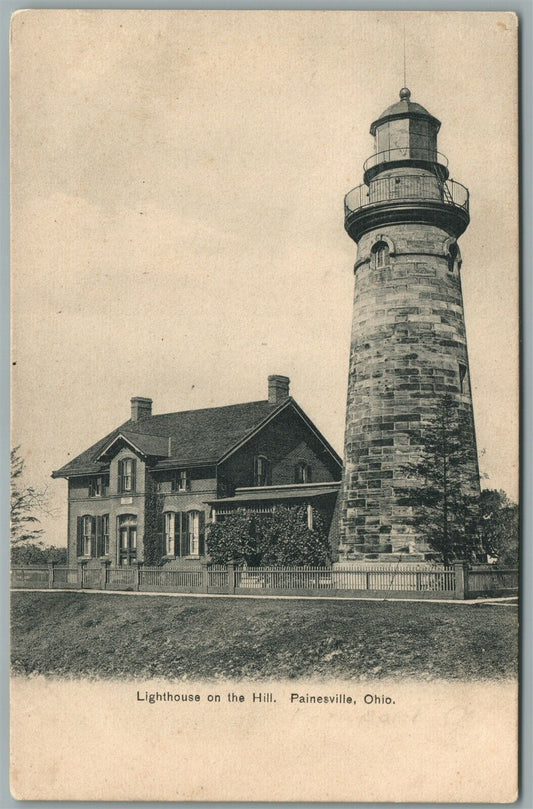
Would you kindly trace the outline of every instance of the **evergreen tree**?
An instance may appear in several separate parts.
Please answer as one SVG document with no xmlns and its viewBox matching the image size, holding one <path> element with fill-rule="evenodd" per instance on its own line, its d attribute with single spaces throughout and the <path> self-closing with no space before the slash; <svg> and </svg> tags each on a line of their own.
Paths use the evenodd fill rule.
<svg viewBox="0 0 533 809">
<path fill-rule="evenodd" d="M 420 434 L 410 433 L 413 442 L 420 443 L 418 457 L 404 467 L 405 476 L 412 481 L 411 485 L 401 488 L 401 503 L 412 508 L 412 523 L 421 539 L 442 556 L 444 563 L 448 564 L 455 559 L 474 560 L 479 549 L 478 521 L 479 511 L 479 472 L 471 441 L 472 426 L 469 414 L 460 409 L 450 395 L 446 394 L 438 400 L 432 418 L 422 427 Z"/>
</svg>

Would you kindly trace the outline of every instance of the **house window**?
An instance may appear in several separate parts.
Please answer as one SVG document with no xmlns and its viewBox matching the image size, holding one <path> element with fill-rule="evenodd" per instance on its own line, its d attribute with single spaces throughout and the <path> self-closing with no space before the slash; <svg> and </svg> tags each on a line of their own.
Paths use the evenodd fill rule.
<svg viewBox="0 0 533 809">
<path fill-rule="evenodd" d="M 87 515 L 82 518 L 82 556 L 92 556 L 93 554 L 95 527 L 95 518 Z"/>
<path fill-rule="evenodd" d="M 200 511 L 191 511 L 187 513 L 187 554 L 193 556 L 198 556 L 200 553 Z"/>
<path fill-rule="evenodd" d="M 134 492 L 136 484 L 136 459 L 126 458 L 119 461 L 118 466 L 118 486 L 119 492 Z"/>
<path fill-rule="evenodd" d="M 308 463 L 304 461 L 300 461 L 295 468 L 295 482 L 299 484 L 306 483 L 310 483 L 312 480 L 312 468 Z"/>
<path fill-rule="evenodd" d="M 96 476 L 91 478 L 89 482 L 89 497 L 96 497 L 105 496 L 108 484 L 108 480 L 107 476 Z"/>
<path fill-rule="evenodd" d="M 180 470 L 173 476 L 171 486 L 171 491 L 189 491 L 191 487 L 190 484 L 190 475 L 188 470 Z"/>
<path fill-rule="evenodd" d="M 270 465 L 268 459 L 264 456 L 256 456 L 254 459 L 254 486 L 263 486 L 270 485 L 271 480 Z"/>
<path fill-rule="evenodd" d="M 166 556 L 176 557 L 199 556 L 204 553 L 205 515 L 203 510 L 193 509 L 187 512 L 164 512 L 161 516 L 161 526 L 164 552 Z"/>
<path fill-rule="evenodd" d="M 389 247 L 384 241 L 380 241 L 375 244 L 372 249 L 372 253 L 374 261 L 374 267 L 378 269 L 387 266 L 389 263 Z"/>
<path fill-rule="evenodd" d="M 167 512 L 164 516 L 164 533 L 165 555 L 170 556 L 176 556 L 176 545 L 175 540 L 177 515 L 173 512 Z"/>
<path fill-rule="evenodd" d="M 109 555 L 110 546 L 109 537 L 109 516 L 110 515 L 106 514 L 101 517 L 102 523 L 101 522 L 102 528 L 102 554 L 106 556 Z"/>
</svg>

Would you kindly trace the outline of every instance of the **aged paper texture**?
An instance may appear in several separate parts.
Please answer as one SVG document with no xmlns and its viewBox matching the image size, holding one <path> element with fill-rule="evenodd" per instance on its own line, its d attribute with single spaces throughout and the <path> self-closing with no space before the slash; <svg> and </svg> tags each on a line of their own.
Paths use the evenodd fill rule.
<svg viewBox="0 0 533 809">
<path fill-rule="evenodd" d="M 68 506 L 65 482 L 49 477 L 127 420 L 130 405 L 167 414 L 262 400 L 267 376 L 283 387 L 287 373 L 296 399 L 327 441 L 331 459 L 342 458 L 356 248 L 344 230 L 343 196 L 362 181 L 364 162 L 374 149 L 369 127 L 405 88 L 442 123 L 438 147 L 470 194 L 470 224 L 460 242 L 469 370 L 482 486 L 518 497 L 518 198 L 517 19 L 512 13 L 469 12 L 29 10 L 15 13 L 11 25 L 12 261 L 12 445 L 20 448 L 29 482 L 47 492 L 49 506 L 40 519 L 45 544 L 65 549 L 70 531 L 68 564 L 87 586 L 108 572 L 89 557 L 107 555 L 117 526 L 115 562 L 134 571 L 144 528 L 133 523 L 135 466 L 121 456 L 117 492 L 124 511 L 112 522 L 102 508 L 93 516 Z M 324 599 L 228 598 L 191 596 L 45 591 L 12 593 L 13 675 L 11 683 L 11 788 L 16 799 L 123 800 L 510 802 L 516 799 L 518 778 L 518 685 L 516 677 L 516 599 L 496 597 L 489 603 L 393 600 L 393 574 L 376 599 Z M 201 514 L 189 503 L 187 517 L 160 515 L 167 556 L 178 557 L 177 542 L 188 543 L 188 556 L 201 556 Z M 139 458 L 173 456 L 172 438 L 154 431 L 127 437 Z M 173 610 L 179 611 L 181 638 L 191 638 L 173 657 L 167 626 Z M 301 485 L 326 487 L 295 454 Z M 184 501 L 196 491 L 185 473 L 171 484 Z M 109 481 L 96 476 L 87 498 L 96 501 Z M 270 482 L 259 453 L 254 468 L 266 490 Z M 161 618 L 147 628 L 149 610 Z"/>
</svg>

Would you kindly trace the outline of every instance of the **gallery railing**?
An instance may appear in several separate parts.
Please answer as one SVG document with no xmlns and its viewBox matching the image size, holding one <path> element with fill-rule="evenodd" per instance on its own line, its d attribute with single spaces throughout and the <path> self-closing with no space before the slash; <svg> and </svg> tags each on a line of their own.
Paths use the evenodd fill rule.
<svg viewBox="0 0 533 809">
<path fill-rule="evenodd" d="M 345 216 L 368 206 L 394 202 L 411 201 L 436 202 L 455 207 L 461 208 L 468 212 L 469 208 L 469 193 L 467 188 L 460 183 L 453 180 L 442 181 L 430 174 L 423 175 L 410 173 L 392 175 L 372 180 L 368 186 L 364 183 L 351 190 L 345 197 Z"/>
</svg>

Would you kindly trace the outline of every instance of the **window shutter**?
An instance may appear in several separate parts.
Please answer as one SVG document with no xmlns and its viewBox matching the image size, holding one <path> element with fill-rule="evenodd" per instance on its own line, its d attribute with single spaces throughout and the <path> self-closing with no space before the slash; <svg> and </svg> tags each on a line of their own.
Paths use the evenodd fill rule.
<svg viewBox="0 0 533 809">
<path fill-rule="evenodd" d="M 83 519 L 82 517 L 77 517 L 77 556 L 79 557 L 83 555 L 83 537 L 82 533 Z"/>
<path fill-rule="evenodd" d="M 88 493 L 88 497 L 93 497 L 95 493 L 94 480 L 95 479 L 91 478 L 89 480 Z"/>
<path fill-rule="evenodd" d="M 117 488 L 117 492 L 121 494 L 122 488 L 123 466 L 123 461 L 119 459 L 118 463 L 118 467 L 117 471 L 118 473 Z"/>
<path fill-rule="evenodd" d="M 202 556 L 205 554 L 205 511 L 201 510 L 199 513 L 199 555 Z"/>
<path fill-rule="evenodd" d="M 159 530 L 158 535 L 160 551 L 161 556 L 166 556 L 165 535 L 165 513 L 159 514 Z"/>
<path fill-rule="evenodd" d="M 104 554 L 103 541 L 102 520 L 102 516 L 96 516 L 96 529 L 95 554 L 98 558 Z"/>
<path fill-rule="evenodd" d="M 185 484 L 185 489 L 188 491 L 192 490 L 191 489 L 191 481 L 190 472 L 187 470 L 185 473 L 186 477 Z"/>
<path fill-rule="evenodd" d="M 95 558 L 97 553 L 96 542 L 96 519 L 94 516 L 90 518 L 91 520 L 91 556 Z"/>
<path fill-rule="evenodd" d="M 188 553 L 188 541 L 187 532 L 188 528 L 187 519 L 187 512 L 179 512 L 177 515 L 180 527 L 180 555 L 185 557 Z"/>
<path fill-rule="evenodd" d="M 136 491 L 136 461 L 134 458 L 131 463 L 131 491 L 134 492 Z"/>
<path fill-rule="evenodd" d="M 253 471 L 254 485 L 258 485 L 259 460 L 258 456 L 254 456 L 254 466 Z"/>
<path fill-rule="evenodd" d="M 175 556 L 180 557 L 182 554 L 182 516 L 181 512 L 176 512 L 175 515 Z"/>
</svg>

